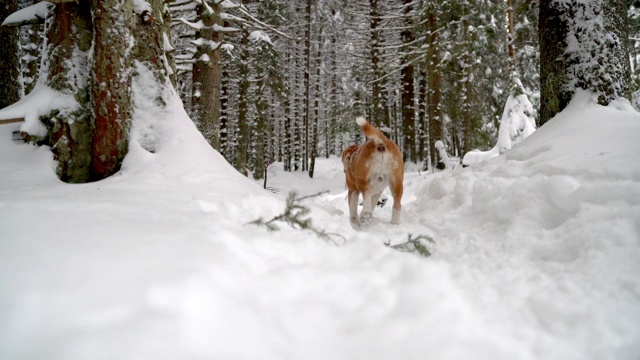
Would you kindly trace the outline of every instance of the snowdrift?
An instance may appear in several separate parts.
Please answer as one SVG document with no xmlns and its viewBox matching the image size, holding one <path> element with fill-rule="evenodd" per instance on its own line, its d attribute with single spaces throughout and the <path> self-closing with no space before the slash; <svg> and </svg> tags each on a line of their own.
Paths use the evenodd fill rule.
<svg viewBox="0 0 640 360">
<path fill-rule="evenodd" d="M 307 174 L 283 173 L 280 166 L 270 168 L 270 185 L 280 192 L 271 194 L 238 173 L 205 143 L 176 100 L 164 114 L 143 106 L 136 113 L 131 150 L 120 173 L 97 183 L 71 185 L 57 181 L 50 150 L 9 141 L 18 124 L 0 126 L 0 356 L 4 359 L 426 359 L 636 359 L 640 357 L 640 149 L 640 115 L 623 104 L 606 107 L 596 106 L 588 94 L 581 93 L 567 109 L 506 154 L 466 167 L 434 174 L 407 173 L 402 225 L 388 225 L 390 206 L 375 210 L 373 226 L 357 231 L 350 227 L 340 160 L 319 158 L 316 180 L 309 180 Z M 268 219 L 282 212 L 289 189 L 307 195 L 324 189 L 331 192 L 308 200 L 314 226 L 342 235 L 347 242 L 336 244 L 318 239 L 313 233 L 282 227 L 275 233 L 246 223 L 260 217 Z M 403 242 L 409 233 L 427 235 L 435 239 L 434 254 L 429 258 L 398 252 L 382 244 Z"/>
</svg>

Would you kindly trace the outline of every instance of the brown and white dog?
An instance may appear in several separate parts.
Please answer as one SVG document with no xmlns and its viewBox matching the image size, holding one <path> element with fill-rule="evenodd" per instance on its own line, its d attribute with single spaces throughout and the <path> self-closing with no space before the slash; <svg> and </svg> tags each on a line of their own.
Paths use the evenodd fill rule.
<svg viewBox="0 0 640 360">
<path fill-rule="evenodd" d="M 400 223 L 401 201 L 403 193 L 404 164 L 401 151 L 395 143 L 387 138 L 380 130 L 372 126 L 366 119 L 360 117 L 355 120 L 368 139 L 362 145 L 353 145 L 345 149 L 342 153 L 342 158 L 348 191 L 348 199 L 351 223 L 357 226 L 361 224 L 370 222 L 373 211 L 384 189 L 389 186 L 394 201 L 393 205 L 391 223 L 396 224 Z M 363 207 L 359 219 L 357 211 L 359 194 L 363 195 Z"/>
</svg>

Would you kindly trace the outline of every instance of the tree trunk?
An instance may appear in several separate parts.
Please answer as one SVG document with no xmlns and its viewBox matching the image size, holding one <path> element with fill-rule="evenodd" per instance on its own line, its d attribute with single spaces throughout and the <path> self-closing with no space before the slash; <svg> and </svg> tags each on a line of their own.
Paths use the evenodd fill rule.
<svg viewBox="0 0 640 360">
<path fill-rule="evenodd" d="M 302 137 L 304 133 L 302 129 L 299 103 L 301 98 L 298 94 L 300 94 L 300 90 L 299 87 L 302 82 L 300 78 L 300 73 L 299 69 L 301 68 L 299 63 L 301 58 L 300 47 L 295 45 L 294 56 L 292 62 L 295 75 L 294 76 L 294 81 L 291 87 L 292 91 L 290 95 L 291 101 L 291 105 L 293 109 L 292 113 L 293 117 L 291 123 L 293 140 L 292 144 L 293 160 L 293 164 L 292 169 L 295 171 L 300 170 L 301 152 L 303 145 Z"/>
<path fill-rule="evenodd" d="M 19 31 L 17 27 L 10 27 L 0 26 L 0 98 L 0 109 L 10 105 L 20 100 L 22 89 L 20 82 L 19 41 Z M 5 0 L 4 4 L 0 5 L 0 19 L 4 20 L 8 16 L 18 10 L 18 5 L 16 0 Z"/>
<path fill-rule="evenodd" d="M 468 3 L 463 4 L 463 24 L 462 28 L 466 50 L 463 56 L 463 76 L 464 80 L 463 85 L 463 93 L 464 91 L 463 101 L 461 105 L 462 109 L 462 153 L 465 154 L 472 149 L 472 104 L 474 103 L 473 94 L 473 89 L 472 80 L 474 76 L 472 69 L 472 64 L 473 60 L 471 55 L 474 42 L 472 36 L 473 34 L 469 33 Z"/>
<path fill-rule="evenodd" d="M 249 121 L 249 89 L 250 85 L 249 81 L 248 54 L 248 34 L 244 32 L 241 42 L 239 73 L 237 112 L 238 125 L 236 136 L 236 149 L 234 163 L 234 167 L 240 172 L 246 176 L 248 175 L 249 153 L 250 130 Z"/>
<path fill-rule="evenodd" d="M 228 111 L 229 103 L 229 73 L 226 68 L 222 71 L 221 84 L 220 107 L 220 117 L 219 115 L 220 123 L 220 143 L 219 150 L 221 154 L 227 158 L 228 144 L 229 140 L 228 135 L 229 128 L 228 123 L 229 115 Z"/>
<path fill-rule="evenodd" d="M 310 74 L 311 70 L 310 66 L 311 50 L 311 33 L 312 29 L 311 18 L 311 0 L 306 0 L 306 13 L 305 48 L 304 88 L 304 106 L 303 121 L 304 141 L 302 155 L 302 171 L 308 170 L 310 146 L 310 136 L 309 132 L 310 128 L 310 105 L 311 101 L 310 96 Z"/>
<path fill-rule="evenodd" d="M 402 57 L 404 65 L 401 70 L 402 82 L 402 119 L 403 125 L 402 127 L 404 136 L 403 143 L 403 154 L 406 161 L 417 162 L 415 143 L 415 112 L 414 103 L 415 99 L 414 82 L 414 66 L 408 63 L 412 61 L 410 56 L 405 56 Z M 405 28 L 401 34 L 402 41 L 405 46 L 405 51 L 408 52 L 410 48 L 410 43 L 413 42 L 412 23 L 410 16 L 412 9 L 412 0 L 404 0 L 404 4 Z"/>
<path fill-rule="evenodd" d="M 371 122 L 381 127 L 389 127 L 389 122 L 388 111 L 385 96 L 383 92 L 382 80 L 381 79 L 382 75 L 380 61 L 381 63 L 381 43 L 380 18 L 378 6 L 378 0 L 370 0 L 370 33 L 371 49 L 372 97 L 372 107 Z"/>
<path fill-rule="evenodd" d="M 314 99 L 313 118 L 311 131 L 310 148 L 310 156 L 309 177 L 313 179 L 316 159 L 317 155 L 318 141 L 318 129 L 320 113 L 320 86 L 321 80 L 322 58 L 322 27 L 318 33 L 317 45 L 316 62 L 315 66 L 316 70 Z"/>
<path fill-rule="evenodd" d="M 510 63 L 510 67 L 509 71 L 513 73 L 516 69 L 516 60 L 514 43 L 516 38 L 515 34 L 514 25 L 514 9 L 513 0 L 507 0 L 507 6 L 508 28 L 508 36 L 507 41 Z"/>
<path fill-rule="evenodd" d="M 269 108 L 268 100 L 264 92 L 267 85 L 265 76 L 260 81 L 257 91 L 257 97 L 255 102 L 256 110 L 257 111 L 254 135 L 252 140 L 253 148 L 251 152 L 253 157 L 253 179 L 262 179 L 264 175 L 264 170 L 268 164 L 267 157 L 268 157 L 267 148 L 269 133 L 267 123 L 267 112 Z"/>
<path fill-rule="evenodd" d="M 197 4 L 196 9 L 197 18 L 201 20 L 204 26 L 196 32 L 196 39 L 197 49 L 192 74 L 192 98 L 196 125 L 213 148 L 220 149 L 220 144 L 219 124 L 220 108 L 221 57 L 220 46 L 223 40 L 223 34 L 213 29 L 214 25 L 222 26 L 223 22 L 220 16 L 222 9 L 221 2 L 208 2 L 204 4 Z M 213 8 L 213 12 L 208 11 Z"/>
<path fill-rule="evenodd" d="M 585 3 L 540 1 L 539 17 L 540 60 L 541 66 L 541 93 L 540 126 L 565 108 L 578 88 L 591 91 L 596 94 L 598 103 L 605 106 L 617 98 L 630 98 L 630 69 L 627 44 L 628 28 L 625 2 L 621 0 L 596 0 Z"/>
<path fill-rule="evenodd" d="M 282 156 L 284 164 L 284 171 L 292 171 L 292 132 L 293 128 L 292 124 L 294 123 L 291 117 L 292 113 L 291 104 L 293 103 L 291 94 L 293 85 L 290 81 L 291 77 L 287 77 L 286 81 L 289 92 L 285 94 L 283 104 L 284 116 L 282 132 L 284 136 L 284 140 L 282 144 Z M 289 51 L 285 55 L 285 60 L 286 68 L 291 69 L 293 63 Z"/>
<path fill-rule="evenodd" d="M 439 64 L 439 49 L 437 16 L 435 10 L 432 9 L 428 15 L 428 26 L 429 32 L 427 36 L 429 49 L 428 56 L 427 77 L 428 75 L 428 90 L 427 94 L 429 130 L 429 156 L 431 165 L 435 167 L 436 161 L 435 141 L 442 140 L 441 98 L 441 70 Z"/>
<path fill-rule="evenodd" d="M 419 74 L 419 88 L 418 111 L 418 117 L 420 126 L 419 129 L 419 137 L 418 152 L 419 160 L 422 161 L 427 158 L 426 150 L 427 146 L 426 146 L 428 123 L 427 111 L 428 105 L 427 75 L 427 73 L 423 70 L 421 70 Z"/>
<path fill-rule="evenodd" d="M 92 178 L 96 180 L 110 176 L 119 170 L 122 161 L 128 150 L 128 135 L 131 117 L 131 87 L 129 50 L 131 33 L 128 24 L 132 21 L 130 17 L 133 12 L 132 3 L 126 0 L 92 0 L 92 6 L 95 43 L 93 50 L 93 64 L 89 83 L 91 102 L 94 114 L 94 128 L 92 136 Z"/>
<path fill-rule="evenodd" d="M 89 80 L 89 52 L 92 45 L 93 31 L 89 2 L 57 4 L 51 17 L 47 19 L 45 56 L 43 74 L 47 78 L 42 80 L 51 88 L 59 92 L 74 97 L 78 107 L 73 107 L 57 109 L 41 119 L 48 130 L 48 140 L 57 163 L 56 173 L 62 181 L 76 183 L 87 182 L 93 180 L 91 165 L 92 159 L 92 138 L 94 115 L 91 108 L 88 84 Z M 79 64 L 79 68 L 74 68 L 74 64 Z"/>
</svg>

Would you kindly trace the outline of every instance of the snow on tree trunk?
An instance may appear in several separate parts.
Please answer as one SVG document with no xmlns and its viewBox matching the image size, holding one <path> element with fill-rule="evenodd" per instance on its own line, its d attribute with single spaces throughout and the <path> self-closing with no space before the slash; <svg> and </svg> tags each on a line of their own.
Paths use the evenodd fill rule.
<svg viewBox="0 0 640 360">
<path fill-rule="evenodd" d="M 0 26 L 0 55 L 0 92 L 0 109 L 17 102 L 20 98 L 22 93 L 19 73 L 20 69 L 19 56 L 19 44 L 18 29 L 14 27 L 10 27 Z M 0 5 L 0 19 L 4 19 L 18 9 L 18 5 L 16 0 L 5 0 L 4 4 Z"/>
<path fill-rule="evenodd" d="M 50 114 L 40 119 L 48 129 L 48 142 L 57 161 L 56 173 L 62 181 L 76 183 L 87 182 L 93 179 L 91 171 L 92 152 L 91 148 L 94 117 L 90 103 L 89 84 L 89 59 L 93 36 L 90 7 L 88 2 L 57 4 L 45 27 L 46 35 L 45 59 L 40 77 L 46 86 L 75 99 L 75 104 L 53 110 Z"/>
<path fill-rule="evenodd" d="M 543 124 L 565 108 L 570 101 L 576 89 L 580 88 L 596 93 L 598 104 L 605 105 L 618 98 L 630 98 L 630 69 L 627 40 L 628 32 L 626 4 L 623 0 L 595 0 L 589 1 L 567 0 L 540 1 L 539 31 L 541 62 L 541 95 L 540 124 Z"/>
</svg>

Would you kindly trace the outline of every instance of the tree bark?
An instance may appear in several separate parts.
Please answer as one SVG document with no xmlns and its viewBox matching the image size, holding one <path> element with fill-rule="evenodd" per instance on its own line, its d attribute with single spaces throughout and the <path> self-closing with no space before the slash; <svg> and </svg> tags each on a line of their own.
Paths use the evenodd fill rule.
<svg viewBox="0 0 640 360">
<path fill-rule="evenodd" d="M 514 45 L 516 36 L 514 28 L 514 9 L 513 0 L 508 0 L 507 3 L 508 30 L 508 36 L 507 41 L 510 63 L 510 72 L 514 72 L 516 69 L 516 62 L 515 49 Z"/>
<path fill-rule="evenodd" d="M 130 71 L 131 61 L 128 50 L 130 45 L 129 41 L 131 34 L 128 24 L 132 21 L 131 16 L 133 12 L 132 3 L 126 0 L 93 0 L 92 5 L 94 34 L 95 40 L 93 50 L 93 65 L 89 81 L 90 85 L 91 103 L 94 114 L 94 128 L 92 136 L 92 178 L 96 180 L 110 176 L 119 170 L 122 161 L 128 150 L 128 135 L 131 118 L 131 82 Z"/>
</svg>

